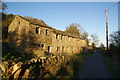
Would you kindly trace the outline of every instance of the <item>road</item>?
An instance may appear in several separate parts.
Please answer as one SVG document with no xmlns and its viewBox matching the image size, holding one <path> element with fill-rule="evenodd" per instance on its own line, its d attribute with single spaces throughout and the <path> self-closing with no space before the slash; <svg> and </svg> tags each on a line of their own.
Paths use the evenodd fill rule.
<svg viewBox="0 0 120 80">
<path fill-rule="evenodd" d="M 91 55 L 86 56 L 85 60 L 81 69 L 75 76 L 75 78 L 111 78 L 111 76 L 105 65 L 103 61 L 102 56 L 100 53 L 96 52 Z"/>
</svg>

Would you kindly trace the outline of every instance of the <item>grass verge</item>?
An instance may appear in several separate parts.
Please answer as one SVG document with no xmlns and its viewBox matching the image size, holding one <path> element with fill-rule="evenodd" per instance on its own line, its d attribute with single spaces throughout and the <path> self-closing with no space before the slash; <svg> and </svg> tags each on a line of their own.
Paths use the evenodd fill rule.
<svg viewBox="0 0 120 80">
<path fill-rule="evenodd" d="M 120 62 L 119 58 L 118 58 L 114 56 L 108 56 L 104 54 L 103 55 L 103 59 L 105 63 L 106 66 L 112 75 L 112 78 L 120 78 L 119 74 L 120 76 Z"/>
</svg>

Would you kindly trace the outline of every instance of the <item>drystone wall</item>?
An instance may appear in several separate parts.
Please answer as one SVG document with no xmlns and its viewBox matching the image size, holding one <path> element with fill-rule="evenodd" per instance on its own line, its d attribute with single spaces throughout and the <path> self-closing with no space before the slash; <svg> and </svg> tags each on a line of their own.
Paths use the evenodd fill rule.
<svg viewBox="0 0 120 80">
<path fill-rule="evenodd" d="M 51 78 L 55 77 L 58 72 L 59 71 L 61 67 L 67 67 L 67 64 L 70 62 L 71 58 L 72 57 L 64 56 L 54 56 L 49 58 L 43 57 L 42 57 L 38 59 L 32 59 L 29 61 L 24 63 L 20 62 L 16 63 L 15 62 L 11 62 L 3 61 L 1 65 L 0 66 L 1 69 L 3 74 L 2 75 L 3 79 L 12 79 L 10 80 L 15 79 L 19 79 L 30 78 L 34 78 L 38 79 L 41 78 L 39 79 L 46 78 Z"/>
</svg>

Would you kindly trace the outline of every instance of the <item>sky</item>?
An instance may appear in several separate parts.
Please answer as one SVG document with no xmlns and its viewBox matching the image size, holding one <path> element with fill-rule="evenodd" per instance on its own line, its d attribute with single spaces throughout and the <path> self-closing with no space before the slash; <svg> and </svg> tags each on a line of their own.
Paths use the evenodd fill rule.
<svg viewBox="0 0 120 80">
<path fill-rule="evenodd" d="M 120 32 L 120 15 L 118 15 L 118 29 Z M 120 14 L 120 1 L 118 4 L 118 14 Z"/>
<path fill-rule="evenodd" d="M 6 2 L 118 2 L 120 0 L 3 0 Z"/>
<path fill-rule="evenodd" d="M 72 23 L 76 23 L 81 25 L 89 34 L 89 36 L 94 33 L 98 35 L 99 40 L 105 45 L 106 45 L 105 40 L 105 23 L 106 20 L 105 15 L 105 9 L 108 8 L 108 20 L 109 32 L 109 36 L 113 31 L 117 31 L 118 29 L 118 5 L 116 3 L 118 2 L 6 2 L 6 3 L 8 7 L 6 10 L 7 15 L 8 14 L 12 14 L 24 16 L 29 16 L 35 18 L 41 19 L 47 24 L 52 27 L 57 29 L 60 30 L 64 31 L 68 25 L 69 26 Z"/>
</svg>

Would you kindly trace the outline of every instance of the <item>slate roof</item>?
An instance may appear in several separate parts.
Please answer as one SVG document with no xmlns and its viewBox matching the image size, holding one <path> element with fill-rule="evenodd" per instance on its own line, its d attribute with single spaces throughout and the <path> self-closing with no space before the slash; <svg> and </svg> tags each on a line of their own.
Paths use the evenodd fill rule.
<svg viewBox="0 0 120 80">
<path fill-rule="evenodd" d="M 40 20 L 35 20 L 37 21 L 33 20 L 35 21 L 22 17 L 23 16 L 18 16 L 25 20 L 29 22 L 30 24 L 37 25 L 43 27 L 49 28 L 52 29 L 55 34 L 59 34 L 65 36 L 74 37 L 72 38 L 77 38 L 81 39 L 81 38 L 77 36 L 70 33 L 66 33 L 68 32 L 58 30 L 47 25 L 44 21 Z"/>
</svg>

